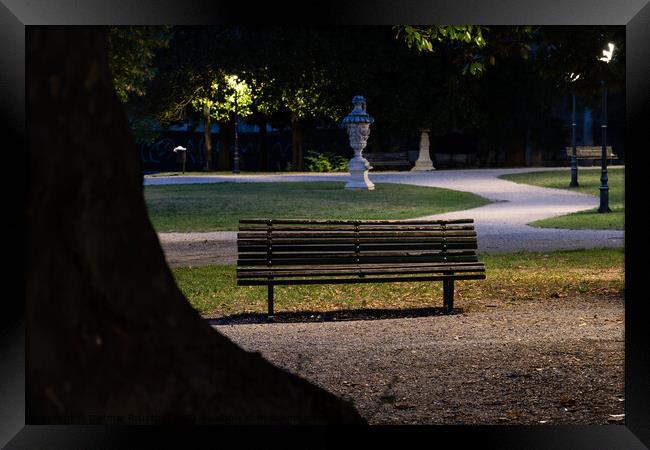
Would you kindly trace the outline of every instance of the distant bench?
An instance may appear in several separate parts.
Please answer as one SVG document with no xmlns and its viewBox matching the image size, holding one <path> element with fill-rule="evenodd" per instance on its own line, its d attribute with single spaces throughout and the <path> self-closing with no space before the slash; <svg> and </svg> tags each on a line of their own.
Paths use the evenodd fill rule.
<svg viewBox="0 0 650 450">
<path fill-rule="evenodd" d="M 443 281 L 444 312 L 448 314 L 453 310 L 454 280 L 485 279 L 485 265 L 477 260 L 477 238 L 472 219 L 442 220 L 431 221 L 423 220 L 392 221 L 380 220 L 366 221 L 275 219 L 240 220 L 238 236 L 237 285 L 268 285 L 268 316 L 273 317 L 273 286 L 278 285 L 331 284 L 433 281 Z"/>
<path fill-rule="evenodd" d="M 409 168 L 412 166 L 408 156 L 408 152 L 379 152 L 377 153 L 368 153 L 363 155 L 370 163 L 374 168 L 393 167 L 398 167 Z"/>
<path fill-rule="evenodd" d="M 590 146 L 576 146 L 576 159 L 581 160 L 600 160 L 602 155 L 602 147 Z M 610 160 L 618 159 L 618 155 L 614 154 L 611 145 L 606 148 L 606 159 Z M 573 154 L 573 150 L 572 147 L 566 147 L 566 152 L 568 157 L 571 158 Z"/>
</svg>

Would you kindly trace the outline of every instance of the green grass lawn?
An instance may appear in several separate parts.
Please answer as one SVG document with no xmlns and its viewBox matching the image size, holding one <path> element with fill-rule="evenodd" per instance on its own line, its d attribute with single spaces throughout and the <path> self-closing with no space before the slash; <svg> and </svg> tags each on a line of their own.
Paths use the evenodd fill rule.
<svg viewBox="0 0 650 450">
<path fill-rule="evenodd" d="M 407 219 L 476 207 L 489 203 L 487 199 L 469 193 L 437 188 L 381 183 L 372 191 L 343 190 L 344 182 L 285 182 L 281 183 L 234 183 L 145 186 L 144 193 L 149 215 L 157 232 L 172 232 L 236 230 L 240 218 L 290 218 L 351 220 L 356 219 Z"/>
<path fill-rule="evenodd" d="M 622 296 L 624 288 L 624 253 L 622 249 L 595 249 L 551 252 L 523 252 L 511 254 L 480 254 L 479 259 L 486 263 L 486 280 L 458 281 L 456 285 L 455 304 L 470 310 L 474 302 L 509 302 L 532 301 L 539 299 L 563 299 L 577 295 Z M 278 286 L 275 289 L 275 308 L 277 312 L 300 311 L 316 311 L 321 312 L 345 309 L 368 308 L 414 308 L 442 306 L 442 282 L 416 282 L 412 283 L 393 283 L 338 285 Z M 244 313 L 266 313 L 266 286 L 236 286 L 236 267 L 232 265 L 210 265 L 212 266 L 172 268 L 178 285 L 193 306 L 202 314 L 213 317 Z"/>
<path fill-rule="evenodd" d="M 624 169 L 620 168 L 608 169 L 609 203 L 611 213 L 601 214 L 595 209 L 552 218 L 545 219 L 533 222 L 529 225 L 538 227 L 576 229 L 605 229 L 624 230 Z M 539 172 L 503 175 L 500 178 L 518 183 L 527 184 L 544 187 L 572 190 L 591 195 L 599 198 L 600 174 L 600 169 L 586 169 L 578 167 L 578 174 L 579 188 L 568 188 L 571 176 L 569 168 L 559 171 Z"/>
</svg>

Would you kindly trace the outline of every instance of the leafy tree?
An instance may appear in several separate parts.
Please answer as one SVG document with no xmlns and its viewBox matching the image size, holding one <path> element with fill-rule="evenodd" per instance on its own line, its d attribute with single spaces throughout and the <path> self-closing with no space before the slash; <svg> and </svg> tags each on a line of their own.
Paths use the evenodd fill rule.
<svg viewBox="0 0 650 450">
<path fill-rule="evenodd" d="M 336 53 L 332 51 L 334 31 L 329 28 L 295 27 L 246 27 L 241 30 L 241 43 L 247 50 L 244 65 L 248 73 L 253 74 L 258 88 L 258 98 L 263 101 L 266 113 L 278 112 L 287 116 L 292 132 L 292 165 L 294 169 L 304 170 L 304 154 L 303 150 L 304 128 L 306 122 L 322 119 L 331 120 L 340 120 L 345 104 L 340 101 L 341 69 L 337 62 Z"/>
<path fill-rule="evenodd" d="M 237 68 L 234 42 L 236 38 L 232 27 L 214 26 L 206 27 L 186 26 L 175 26 L 172 30 L 172 36 L 168 48 L 161 52 L 156 59 L 158 74 L 151 82 L 145 104 L 146 111 L 154 116 L 164 125 L 185 120 L 194 110 L 191 103 L 200 97 L 209 97 L 212 84 L 215 80 L 223 79 L 225 73 L 235 73 Z"/>
<path fill-rule="evenodd" d="M 499 26 L 495 27 L 451 26 L 404 27 L 397 27 L 397 36 L 410 47 L 424 54 L 439 55 L 451 51 L 456 53 L 450 59 L 457 68 L 462 61 L 462 69 L 456 76 L 452 75 L 447 81 L 448 86 L 463 86 L 454 92 L 455 104 L 465 104 L 460 111 L 467 129 L 479 131 L 488 146 L 505 146 L 515 136 L 519 136 L 516 143 L 511 144 L 511 150 L 524 149 L 527 139 L 545 140 L 550 130 L 557 128 L 550 117 L 551 106 L 570 90 L 592 95 L 600 91 L 600 80 L 606 80 L 613 89 L 618 89 L 624 79 L 624 27 L 591 26 L 587 27 L 535 27 Z M 609 65 L 597 60 L 603 47 L 610 41 L 615 42 L 618 48 L 617 57 Z M 569 82 L 571 73 L 581 75 L 577 82 Z"/>
<path fill-rule="evenodd" d="M 114 87 L 120 101 L 126 105 L 128 119 L 132 131 L 137 139 L 145 141 L 153 141 L 158 134 L 154 131 L 156 124 L 151 118 L 144 114 L 138 102 L 133 102 L 134 98 L 141 98 L 145 95 L 149 82 L 159 73 L 155 63 L 155 56 L 160 50 L 168 47 L 171 36 L 171 26 L 112 26 L 108 28 L 107 39 L 108 50 L 107 54 Z"/>
<path fill-rule="evenodd" d="M 211 129 L 212 119 L 219 121 L 229 121 L 235 115 L 244 118 L 252 114 L 251 106 L 253 100 L 250 86 L 236 75 L 221 75 L 212 81 L 208 89 L 200 89 L 197 95 L 191 102 L 192 107 L 201 114 L 204 122 L 204 150 L 205 154 L 204 170 L 210 170 L 212 157 L 212 146 Z M 227 148 L 221 151 L 227 153 Z"/>
<path fill-rule="evenodd" d="M 472 25 L 460 25 L 418 26 L 405 25 L 403 26 L 396 26 L 397 36 L 405 41 L 409 48 L 414 48 L 421 52 L 427 51 L 433 53 L 435 45 L 461 44 L 465 46 L 462 56 L 469 59 L 463 69 L 463 74 L 469 73 L 474 76 L 481 73 L 485 70 L 485 66 L 480 57 L 476 52 L 485 46 L 486 42 L 483 37 L 484 27 Z"/>
<path fill-rule="evenodd" d="M 502 124 L 508 123 L 524 136 L 541 135 L 541 127 L 549 126 L 550 106 L 570 89 L 581 88 L 586 94 L 600 92 L 599 79 L 605 77 L 610 88 L 624 79 L 624 35 L 619 27 L 573 27 L 485 26 L 459 25 L 423 26 L 403 26 L 395 27 L 291 27 L 251 26 L 173 27 L 170 45 L 153 61 L 159 73 L 145 88 L 149 95 L 131 97 L 130 104 L 142 100 L 164 125 L 190 117 L 205 121 L 219 121 L 221 148 L 227 149 L 233 132 L 234 100 L 226 98 L 227 84 L 217 90 L 211 84 L 216 80 L 223 80 L 226 74 L 237 74 L 250 90 L 250 119 L 259 125 L 263 166 L 268 168 L 268 152 L 265 147 L 266 123 L 270 121 L 277 127 L 290 127 L 292 134 L 292 167 L 304 170 L 303 142 L 310 125 L 335 126 L 349 110 L 351 96 L 361 94 L 368 98 L 369 111 L 377 121 L 369 142 L 369 151 L 386 147 L 396 137 L 414 138 L 418 127 L 430 127 L 435 135 L 443 135 L 456 130 L 482 137 L 484 147 L 500 147 L 504 141 Z M 596 58 L 607 39 L 614 39 L 618 50 L 611 64 L 605 65 Z M 573 72 L 586 73 L 578 84 L 568 85 L 565 74 Z M 219 167 L 229 166 L 229 152 L 220 152 Z M 211 155 L 211 137 L 206 135 L 206 152 Z M 201 104 L 200 98 L 215 104 Z M 521 141 L 511 148 L 523 148 Z"/>
<path fill-rule="evenodd" d="M 157 72 L 157 68 L 154 64 L 154 60 L 157 50 L 168 47 L 171 35 L 169 26 L 111 26 L 108 32 L 108 59 L 116 93 L 122 102 L 126 103 L 131 96 L 141 96 L 145 94 L 147 82 L 153 79 Z"/>
<path fill-rule="evenodd" d="M 625 72 L 625 28 L 621 26 L 549 26 L 540 28 L 535 37 L 536 44 L 532 54 L 532 58 L 540 74 L 546 78 L 554 80 L 558 87 L 566 91 L 574 91 L 582 95 L 593 95 L 601 92 L 601 81 L 605 82 L 610 90 L 619 91 L 624 88 Z M 611 41 L 615 46 L 613 57 L 609 63 L 600 60 L 603 51 Z M 579 76 L 576 80 L 572 81 L 571 73 Z"/>
</svg>

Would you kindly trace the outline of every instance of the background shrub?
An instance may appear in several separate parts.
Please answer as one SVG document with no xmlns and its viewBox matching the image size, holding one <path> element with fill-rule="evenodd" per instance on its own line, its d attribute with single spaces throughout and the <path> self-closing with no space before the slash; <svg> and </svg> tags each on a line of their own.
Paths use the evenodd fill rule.
<svg viewBox="0 0 650 450">
<path fill-rule="evenodd" d="M 320 152 L 313 150 L 308 150 L 304 156 L 306 170 L 310 172 L 347 172 L 347 165 L 348 161 L 343 157 L 331 152 Z"/>
</svg>

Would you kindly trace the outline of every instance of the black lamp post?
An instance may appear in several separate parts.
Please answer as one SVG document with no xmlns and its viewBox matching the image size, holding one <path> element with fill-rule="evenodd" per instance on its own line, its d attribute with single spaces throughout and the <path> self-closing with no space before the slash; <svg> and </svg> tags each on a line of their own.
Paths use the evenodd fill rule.
<svg viewBox="0 0 650 450">
<path fill-rule="evenodd" d="M 607 127 L 607 91 L 604 79 L 601 80 L 602 90 L 602 111 L 601 128 L 602 132 L 601 143 L 601 174 L 600 181 L 601 183 L 599 188 L 600 192 L 600 202 L 598 210 L 598 213 L 607 213 L 611 212 L 609 205 L 609 193 L 607 169 L 606 137 Z M 614 50 L 614 44 L 610 43 L 608 44 L 609 50 L 603 50 L 603 57 L 599 60 L 609 63 L 612 58 Z"/>
<path fill-rule="evenodd" d="M 601 80 L 601 85 L 603 86 L 602 101 L 602 111 L 601 128 L 602 132 L 601 153 L 601 174 L 600 181 L 601 183 L 599 188 L 600 192 L 600 202 L 598 210 L 599 213 L 605 213 L 612 212 L 608 205 L 609 203 L 609 193 L 607 167 L 606 142 L 607 120 L 607 90 L 605 86 L 605 82 Z"/>
<path fill-rule="evenodd" d="M 238 92 L 235 86 L 235 121 L 234 144 L 234 150 L 233 173 L 235 174 L 240 174 L 239 161 L 238 137 Z"/>
<path fill-rule="evenodd" d="M 571 179 L 569 187 L 579 187 L 578 178 L 577 160 L 576 141 L 576 100 L 575 87 L 572 93 L 572 146 L 571 169 Z M 571 73 L 569 77 L 570 82 L 575 82 L 580 76 L 579 74 L 575 74 Z"/>
</svg>

